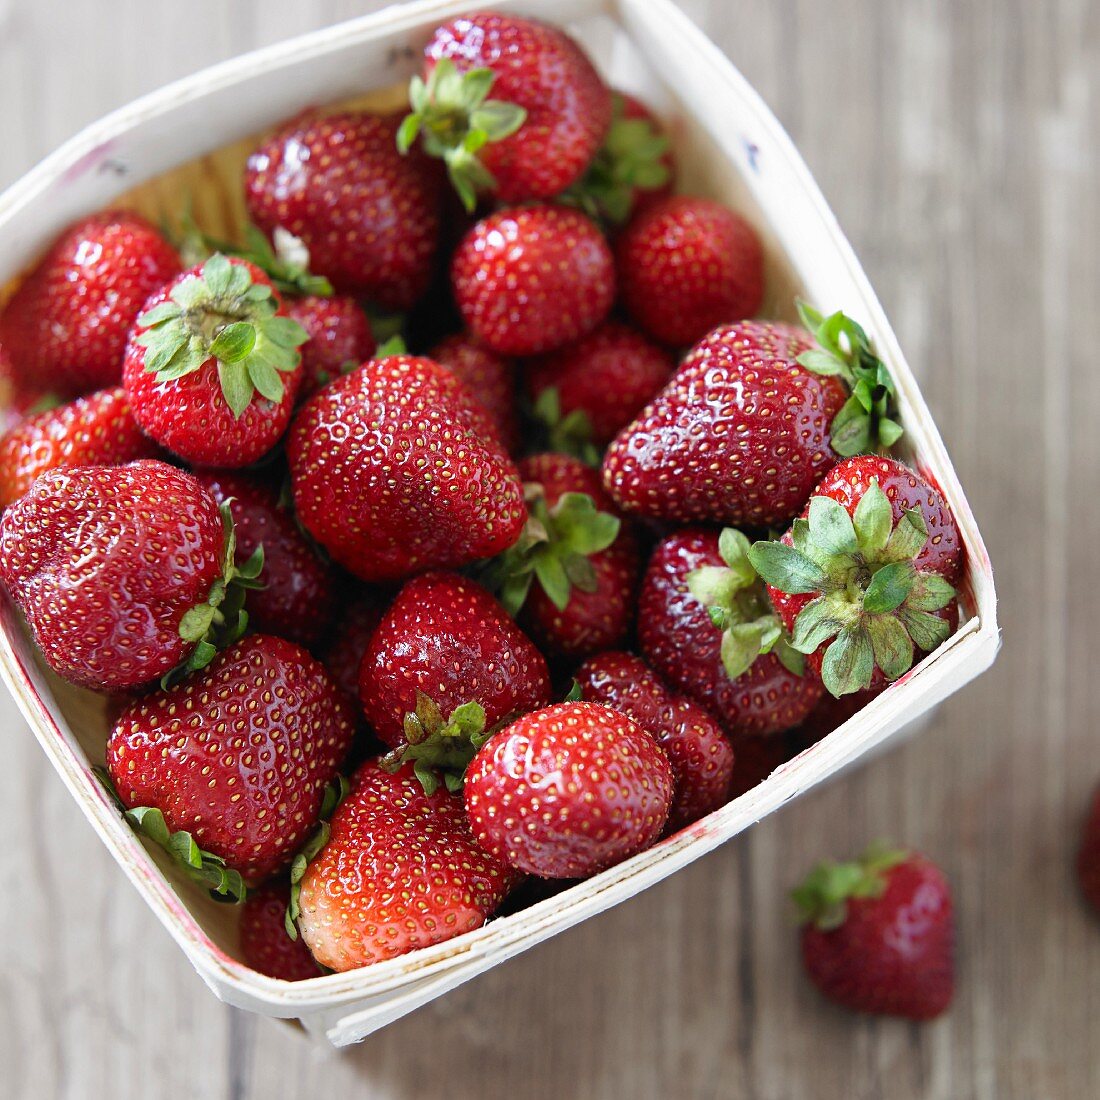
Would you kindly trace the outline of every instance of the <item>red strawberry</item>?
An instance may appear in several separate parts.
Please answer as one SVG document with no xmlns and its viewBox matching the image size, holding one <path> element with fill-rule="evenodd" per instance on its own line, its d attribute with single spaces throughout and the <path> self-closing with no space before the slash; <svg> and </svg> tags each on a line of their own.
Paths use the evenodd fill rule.
<svg viewBox="0 0 1100 1100">
<path fill-rule="evenodd" d="M 318 961 L 334 970 L 345 971 L 395 957 L 457 936 L 481 926 L 519 879 L 514 872 L 481 850 L 472 836 L 459 798 L 441 788 L 427 796 L 409 766 L 392 775 L 370 760 L 355 773 L 352 790 L 332 816 L 330 841 L 309 864 L 301 883 L 299 920 L 302 937 Z"/>
<path fill-rule="evenodd" d="M 430 567 L 457 567 L 499 552 L 517 540 L 526 517 L 517 470 L 498 443 L 488 414 L 449 370 L 429 360 L 402 355 L 373 360 L 322 389 L 297 414 L 288 438 L 287 449 L 298 516 L 308 531 L 338 562 L 365 580 L 395 580 Z"/>
<path fill-rule="evenodd" d="M 636 166 L 639 160 L 644 163 L 647 158 L 644 154 L 651 154 L 656 145 L 664 144 L 665 148 L 660 154 L 657 163 L 660 169 L 654 173 L 648 166 L 642 174 L 643 178 L 634 180 L 633 200 L 630 213 L 637 215 L 673 193 L 677 171 L 675 157 L 661 122 L 649 106 L 630 93 L 618 92 L 615 97 L 621 104 L 621 118 L 626 122 L 643 122 L 648 133 L 642 151 L 633 146 L 634 155 L 631 159 Z M 633 127 L 621 127 L 627 134 L 638 133 L 641 128 Z M 652 183 L 663 178 L 662 182 Z"/>
<path fill-rule="evenodd" d="M 179 273 L 179 257 L 150 224 L 132 212 L 115 211 L 96 214 L 75 224 L 60 235 L 0 313 L 0 341 L 9 353 L 18 378 L 27 386 L 71 396 L 119 383 L 128 332 L 149 296 Z"/>
<path fill-rule="evenodd" d="M 834 696 L 863 691 L 880 691 L 911 668 L 916 650 L 931 652 L 951 634 L 958 614 L 954 586 L 961 578 L 963 559 L 961 536 L 951 511 L 937 488 L 902 463 L 878 456 L 858 456 L 837 464 L 818 484 L 805 511 L 779 543 L 756 543 L 751 550 L 752 564 L 769 585 L 770 598 L 797 650 L 807 655 L 807 664 Z"/>
<path fill-rule="evenodd" d="M 378 593 L 369 590 L 361 592 L 346 608 L 330 638 L 330 643 L 320 657 L 333 680 L 349 699 L 358 705 L 359 682 L 359 670 L 371 639 L 386 609 L 386 604 Z"/>
<path fill-rule="evenodd" d="M 822 863 L 792 895 L 805 922 L 802 933 L 803 964 L 811 980 L 829 1000 L 853 1010 L 926 1021 L 948 1010 L 954 990 L 952 899 L 949 884 L 938 867 L 920 854 L 872 849 L 854 863 Z"/>
<path fill-rule="evenodd" d="M 650 847 L 660 836 L 667 821 L 673 790 L 673 774 L 667 758 L 653 737 L 623 713 L 594 703 L 566 702 L 529 714 L 487 740 L 466 770 L 464 793 L 467 813 L 476 838 L 487 851 L 518 870 L 547 878 L 580 878 L 592 875 Z"/>
<path fill-rule="evenodd" d="M 811 712 L 821 695 L 821 685 L 814 676 L 802 676 L 795 670 L 798 655 L 790 653 L 763 587 L 747 563 L 748 540 L 736 530 L 714 531 L 689 527 L 666 538 L 654 550 L 643 581 L 638 608 L 638 636 L 647 663 L 673 688 L 687 695 L 708 710 L 731 736 L 775 734 L 799 724 Z"/>
<path fill-rule="evenodd" d="M 239 929 L 241 953 L 247 966 L 268 976 L 287 981 L 298 981 L 320 976 L 322 972 L 302 939 L 292 940 L 286 930 L 286 914 L 290 892 L 285 882 L 267 884 L 249 893 L 242 908 Z"/>
<path fill-rule="evenodd" d="M 62 467 L 97 465 L 120 465 L 134 460 L 155 456 L 159 450 L 142 432 L 130 414 L 123 388 L 117 387 L 92 394 L 56 408 L 29 416 L 0 439 L 0 508 L 6 507 L 26 493 L 37 476 L 45 471 Z"/>
<path fill-rule="evenodd" d="M 675 365 L 670 355 L 630 327 L 615 321 L 608 321 L 579 342 L 527 363 L 526 380 L 536 411 L 550 429 L 551 448 L 598 461 L 598 455 L 667 383 Z"/>
<path fill-rule="evenodd" d="M 123 378 L 133 416 L 147 434 L 175 454 L 195 465 L 239 467 L 256 461 L 274 447 L 288 425 L 302 374 L 297 347 L 307 339 L 302 327 L 285 315 L 266 275 L 250 263 L 218 254 L 184 274 L 149 300 L 126 349 Z"/>
<path fill-rule="evenodd" d="M 256 574 L 250 567 L 234 568 L 232 538 L 228 538 L 217 504 L 192 475 L 153 459 L 118 467 L 74 467 L 45 472 L 0 519 L 0 574 L 9 594 L 24 613 L 47 662 L 65 680 L 103 691 L 125 691 L 161 678 L 186 659 L 193 668 L 213 654 L 212 638 L 231 639 L 238 626 L 240 586 L 252 586 Z M 235 580 L 236 597 L 226 585 Z"/>
<path fill-rule="evenodd" d="M 301 348 L 303 378 L 299 397 L 306 398 L 322 385 L 368 359 L 375 353 L 375 342 L 368 316 L 353 298 L 308 296 L 289 302 L 286 314 L 299 323 L 307 334 L 308 340 Z"/>
<path fill-rule="evenodd" d="M 290 120 L 249 157 L 245 173 L 245 199 L 251 218 L 270 236 L 281 228 L 300 240 L 308 251 L 310 270 L 329 279 L 339 292 L 367 297 L 387 309 L 406 310 L 423 294 L 429 284 L 440 226 L 438 176 L 422 156 L 401 157 L 395 148 L 396 118 L 351 111 L 324 116 L 311 111 Z"/>
<path fill-rule="evenodd" d="M 255 476 L 220 471 L 195 474 L 198 479 L 220 505 L 229 503 L 235 524 L 238 559 L 245 560 L 263 546 L 263 587 L 251 593 L 248 599 L 249 623 L 253 628 L 279 636 L 311 648 L 317 646 L 330 631 L 337 609 L 337 582 L 332 569 L 323 562 L 301 533 L 288 509 L 280 506 L 278 495 L 272 487 Z"/>
<path fill-rule="evenodd" d="M 790 732 L 790 740 L 795 753 L 803 751 L 827 736 L 863 708 L 874 696 L 875 692 L 857 692 L 837 698 L 825 692 L 817 705 L 804 722 Z"/>
<path fill-rule="evenodd" d="M 672 833 L 708 814 L 729 800 L 735 757 L 729 741 L 709 714 L 687 698 L 673 694 L 639 657 L 623 652 L 606 652 L 589 660 L 577 671 L 576 678 L 585 700 L 600 703 L 626 714 L 654 736 L 667 754 L 675 778 L 675 791 L 667 831 Z"/>
<path fill-rule="evenodd" d="M 763 249 L 755 230 L 739 214 L 709 199 L 672 196 L 648 206 L 622 233 L 616 245 L 616 263 L 622 301 L 635 323 L 659 342 L 672 346 L 688 346 L 700 340 L 715 326 L 753 316 L 762 304 L 764 285 Z"/>
<path fill-rule="evenodd" d="M 107 740 L 106 768 L 132 823 L 148 835 L 185 830 L 204 853 L 247 880 L 259 880 L 285 866 L 318 825 L 325 791 L 350 747 L 354 726 L 351 714 L 321 664 L 295 644 L 259 633 L 241 640 L 215 657 L 208 667 L 167 690 L 159 690 L 135 701 L 121 714 Z M 141 807 L 157 811 L 162 820 L 150 828 Z"/>
<path fill-rule="evenodd" d="M 785 736 L 766 736 L 741 735 L 730 738 L 736 763 L 729 798 L 733 799 L 755 788 L 790 758 Z"/>
<path fill-rule="evenodd" d="M 550 700 L 550 681 L 545 659 L 493 598 L 478 584 L 457 574 L 438 571 L 420 575 L 405 584 L 375 630 L 360 669 L 359 694 L 366 716 L 378 737 L 393 747 L 407 739 L 406 715 L 417 710 L 418 696 L 425 695 L 445 716 L 471 701 L 483 708 L 486 730 L 505 718 L 545 706 Z"/>
<path fill-rule="evenodd" d="M 497 428 L 500 441 L 509 453 L 515 453 L 520 448 L 520 432 L 517 412 L 513 365 L 509 362 L 480 345 L 476 340 L 466 335 L 456 334 L 446 338 L 431 350 L 429 357 L 449 369 L 487 410 Z"/>
<path fill-rule="evenodd" d="M 1100 787 L 1098 787 L 1093 796 L 1082 834 L 1076 865 L 1078 879 L 1085 898 L 1096 911 L 1100 914 Z"/>
<path fill-rule="evenodd" d="M 437 29 L 425 50 L 424 79 L 414 78 L 410 87 L 411 113 L 402 124 L 399 140 L 404 150 L 421 134 L 424 151 L 445 160 L 452 181 L 469 209 L 473 208 L 477 191 L 492 190 L 502 202 L 550 198 L 562 192 L 581 176 L 596 152 L 611 122 L 611 94 L 581 47 L 557 27 L 507 14 L 480 12 L 458 18 Z"/>
<path fill-rule="evenodd" d="M 17 376 L 9 354 L 4 347 L 0 344 L 0 431 L 7 433 L 17 426 L 28 416 L 58 404 L 53 395 L 44 395 L 33 387 L 26 384 Z"/>
<path fill-rule="evenodd" d="M 555 350 L 588 334 L 604 320 L 615 298 L 614 264 L 608 245 L 594 223 L 581 212 L 562 206 L 538 205 L 501 210 L 477 222 L 459 244 L 452 259 L 451 278 L 455 300 L 467 328 L 489 349 L 505 356 L 532 355 Z"/>
</svg>

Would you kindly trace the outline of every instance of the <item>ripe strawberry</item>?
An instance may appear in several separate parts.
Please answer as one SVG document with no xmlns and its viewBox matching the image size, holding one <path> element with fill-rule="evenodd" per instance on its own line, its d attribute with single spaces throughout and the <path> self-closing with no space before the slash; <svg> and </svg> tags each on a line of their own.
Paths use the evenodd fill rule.
<svg viewBox="0 0 1100 1100">
<path fill-rule="evenodd" d="M 491 191 L 502 202 L 552 198 L 583 175 L 611 122 L 611 94 L 581 47 L 561 30 L 537 21 L 499 13 L 477 12 L 451 21 L 436 30 L 425 50 L 424 80 L 416 76 L 410 86 L 411 113 L 401 125 L 399 146 L 407 151 L 419 133 L 425 152 L 445 160 L 451 180 L 469 210 L 474 208 L 477 191 Z"/>
<path fill-rule="evenodd" d="M 626 714 L 655 737 L 668 757 L 675 780 L 675 790 L 667 830 L 673 833 L 713 811 L 729 800 L 735 757 L 730 743 L 712 717 L 695 703 L 670 691 L 640 658 L 627 652 L 604 652 L 586 662 L 575 675 L 584 699 L 605 705 Z"/>
<path fill-rule="evenodd" d="M 875 456 L 858 456 L 837 464 L 818 484 L 805 511 L 779 543 L 756 543 L 749 554 L 754 567 L 769 585 L 769 595 L 797 651 L 807 655 L 807 666 L 834 696 L 867 690 L 878 692 L 912 668 L 916 649 L 930 653 L 952 633 L 957 616 L 955 585 L 961 577 L 963 562 L 961 536 L 951 511 L 937 488 L 899 461 Z"/>
<path fill-rule="evenodd" d="M 288 437 L 287 449 L 298 516 L 311 535 L 340 563 L 364 580 L 393 580 L 430 567 L 457 567 L 499 552 L 517 540 L 526 517 L 518 473 L 498 442 L 489 416 L 451 372 L 428 359 L 400 355 L 374 360 L 323 388 L 298 412 Z"/>
<path fill-rule="evenodd" d="M 114 724 L 106 748 L 107 770 L 132 823 L 148 835 L 186 831 L 206 856 L 247 880 L 260 880 L 285 866 L 318 824 L 325 791 L 349 749 L 354 731 L 353 717 L 322 665 L 293 643 L 259 633 L 243 639 L 215 657 L 208 667 L 166 690 L 157 691 L 131 703 Z M 161 820 L 149 828 L 148 810 L 155 811 Z M 203 880 L 207 868 L 190 864 Z M 183 844 L 177 839 L 168 850 L 177 852 Z"/>
<path fill-rule="evenodd" d="M 750 734 L 730 737 L 736 762 L 729 796 L 731 800 L 753 789 L 765 780 L 791 757 L 786 736 L 755 736 Z"/>
<path fill-rule="evenodd" d="M 228 642 L 243 625 L 239 619 L 244 587 L 255 586 L 255 562 L 235 568 L 233 539 L 214 500 L 191 475 L 156 460 L 145 460 L 125 466 L 63 468 L 44 473 L 0 519 L 0 575 L 8 592 L 25 615 L 47 663 L 65 680 L 103 691 L 127 691 L 165 676 L 184 660 L 193 669 L 214 655 L 213 641 Z"/>
<path fill-rule="evenodd" d="M 808 717 L 797 727 L 790 732 L 789 739 L 795 754 L 803 751 L 827 736 L 863 708 L 874 696 L 875 692 L 857 692 L 837 698 L 829 694 L 825 693 Z"/>
<path fill-rule="evenodd" d="M 645 660 L 673 689 L 682 692 L 707 709 L 731 736 L 775 734 L 799 724 L 809 714 L 822 694 L 816 677 L 799 675 L 797 654 L 791 652 L 762 585 L 747 561 L 748 540 L 736 530 L 716 531 L 688 527 L 666 538 L 655 549 L 643 580 L 638 609 L 638 637 Z"/>
<path fill-rule="evenodd" d="M 0 339 L 12 361 L 16 374 L 24 385 L 65 395 L 74 395 L 119 383 L 128 332 L 149 296 L 177 275 L 181 265 L 175 252 L 145 220 L 127 211 L 98 213 L 71 226 L 59 236 L 0 313 Z"/>
<path fill-rule="evenodd" d="M 1082 834 L 1076 865 L 1078 879 L 1085 898 L 1096 911 L 1100 914 L 1100 786 L 1094 793 Z"/>
<path fill-rule="evenodd" d="M 286 912 L 289 901 L 289 888 L 285 882 L 267 884 L 254 891 L 249 892 L 241 911 L 239 930 L 241 953 L 246 965 L 268 976 L 287 981 L 298 981 L 320 976 L 322 972 L 302 939 L 292 940 L 286 930 Z"/>
<path fill-rule="evenodd" d="M 45 411 L 61 402 L 52 394 L 43 394 L 37 389 L 25 383 L 17 376 L 9 352 L 0 344 L 0 432 L 7 433 L 20 424 L 27 417 L 39 411 Z"/>
<path fill-rule="evenodd" d="M 256 461 L 274 447 L 288 425 L 302 373 L 297 347 L 308 338 L 302 327 L 287 316 L 266 275 L 248 262 L 218 254 L 184 274 L 149 300 L 135 327 L 126 349 L 123 379 L 132 413 L 146 434 L 181 458 L 195 465 L 239 467 Z"/>
<path fill-rule="evenodd" d="M 364 589 L 346 607 L 335 629 L 330 636 L 330 642 L 321 655 L 321 659 L 333 680 L 351 702 L 358 706 L 359 682 L 359 670 L 371 639 L 386 609 L 386 603 L 378 592 Z"/>
<path fill-rule="evenodd" d="M 667 757 L 654 738 L 626 715 L 599 704 L 569 701 L 529 714 L 488 739 L 466 770 L 464 793 L 467 815 L 478 842 L 491 854 L 518 870 L 546 878 L 579 878 L 591 876 L 649 847 L 660 837 L 667 820 L 673 792 L 673 775 Z"/>
<path fill-rule="evenodd" d="M 117 465 L 157 455 L 159 449 L 142 432 L 130 414 L 123 388 L 117 387 L 97 392 L 64 405 L 28 417 L 0 439 L 0 508 L 6 508 L 25 493 L 40 473 L 61 467 L 100 465 Z"/>
<path fill-rule="evenodd" d="M 486 409 L 497 428 L 499 439 L 509 453 L 514 453 L 520 449 L 520 432 L 517 412 L 513 364 L 481 346 L 473 337 L 457 334 L 445 338 L 430 351 L 428 357 L 446 367 L 466 386 L 468 390 Z"/>
<path fill-rule="evenodd" d="M 454 298 L 467 328 L 489 349 L 505 356 L 533 355 L 557 349 L 588 334 L 604 320 L 616 296 L 614 265 L 609 247 L 594 223 L 581 212 L 562 206 L 537 205 L 496 211 L 475 224 L 459 244 L 452 259 L 451 276 Z"/>
<path fill-rule="evenodd" d="M 309 296 L 288 302 L 286 313 L 302 326 L 309 340 L 301 346 L 302 380 L 299 398 L 304 399 L 332 379 L 358 366 L 373 355 L 376 347 L 369 319 L 354 299 L 347 297 L 330 297 Z"/>
<path fill-rule="evenodd" d="M 519 879 L 513 871 L 484 852 L 473 840 L 460 798 L 441 788 L 428 796 L 408 765 L 391 775 L 375 761 L 367 761 L 353 776 L 352 790 L 333 815 L 329 842 L 309 864 L 301 883 L 299 923 L 303 939 L 319 962 L 337 971 L 345 971 L 395 957 L 481 927 Z"/>
<path fill-rule="evenodd" d="M 855 862 L 820 864 L 793 894 L 803 920 L 802 939 L 803 964 L 811 980 L 829 1000 L 853 1010 L 927 1021 L 948 1010 L 954 990 L 952 899 L 949 884 L 938 867 L 920 854 L 872 849 Z"/>
</svg>

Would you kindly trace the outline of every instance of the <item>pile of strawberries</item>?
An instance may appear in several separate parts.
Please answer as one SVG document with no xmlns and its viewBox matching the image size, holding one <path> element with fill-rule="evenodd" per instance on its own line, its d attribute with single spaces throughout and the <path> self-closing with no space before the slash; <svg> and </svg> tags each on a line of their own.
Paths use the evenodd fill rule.
<svg viewBox="0 0 1100 1100">
<path fill-rule="evenodd" d="M 478 928 L 525 879 L 575 880 L 602 871 L 711 813 L 896 681 L 955 629 L 964 548 L 938 486 L 888 453 L 900 437 L 893 382 L 862 329 L 848 317 L 799 305 L 802 325 L 750 319 L 765 301 L 764 250 L 749 222 L 715 201 L 672 193 L 676 166 L 667 136 L 646 106 L 607 87 L 579 45 L 558 29 L 507 15 L 475 14 L 438 27 L 427 44 L 406 117 L 309 110 L 268 135 L 249 158 L 242 182 L 251 225 L 242 243 L 215 241 L 188 221 L 172 243 L 134 213 L 91 216 L 60 236 L 0 312 L 0 363 L 13 397 L 0 453 L 0 576 L 52 670 L 68 681 L 113 696 L 103 779 L 129 822 L 221 900 L 243 901 L 242 953 L 255 968 L 288 980 L 367 965 Z"/>
</svg>

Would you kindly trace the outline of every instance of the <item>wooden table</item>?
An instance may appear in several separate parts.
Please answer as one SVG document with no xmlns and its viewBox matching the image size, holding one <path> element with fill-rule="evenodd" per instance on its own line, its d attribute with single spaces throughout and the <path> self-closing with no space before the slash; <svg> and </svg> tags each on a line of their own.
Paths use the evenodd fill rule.
<svg viewBox="0 0 1100 1100">
<path fill-rule="evenodd" d="M 1000 0 L 685 1 L 685 6 L 743 69 L 793 134 L 864 262 L 921 380 L 983 527 L 998 571 L 1006 646 L 995 670 L 944 706 L 921 737 L 807 798 L 650 892 L 462 988 L 342 1056 L 313 1045 L 295 1030 L 224 1007 L 209 994 L 93 836 L 6 697 L 1 701 L 8 761 L 0 776 L 7 896 L 0 910 L 0 1056 L 6 1097 L 84 1100 L 143 1094 L 164 1099 L 457 1096 L 547 1098 L 959 1098 L 1081 1100 L 1100 1095 L 1100 921 L 1088 917 L 1075 892 L 1069 856 L 1088 789 L 1100 775 L 1100 736 L 1090 721 L 1100 702 L 1091 617 L 1100 613 L 1095 569 L 1100 523 L 1095 497 L 1100 459 L 1100 169 L 1100 19 L 1091 0 L 1009 4 Z M 149 89 L 203 65 L 364 10 L 363 0 L 192 0 L 174 3 L 0 0 L 0 185 L 10 182 L 82 124 Z M 928 1027 L 855 1019 L 824 1005 L 801 977 L 786 905 L 787 890 L 818 857 L 853 852 L 880 835 L 922 848 L 943 863 L 955 884 L 960 930 L 958 997 L 950 1016 Z"/>
</svg>

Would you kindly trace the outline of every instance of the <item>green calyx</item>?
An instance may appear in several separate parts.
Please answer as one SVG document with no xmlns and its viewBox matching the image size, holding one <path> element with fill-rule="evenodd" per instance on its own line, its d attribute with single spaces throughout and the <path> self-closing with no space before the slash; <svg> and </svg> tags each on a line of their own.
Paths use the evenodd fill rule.
<svg viewBox="0 0 1100 1100">
<path fill-rule="evenodd" d="M 216 359 L 221 391 L 234 416 L 240 418 L 257 393 L 271 402 L 279 403 L 286 392 L 281 374 L 294 371 L 301 360 L 297 348 L 308 340 L 305 330 L 292 318 L 277 315 L 278 305 L 270 286 L 254 282 L 247 266 L 232 263 L 220 252 L 208 258 L 199 274 L 185 277 L 172 290 L 168 299 L 142 314 L 137 323 L 144 330 L 135 340 L 146 349 L 144 369 L 162 383 L 180 378 L 200 369 L 209 359 Z"/>
<path fill-rule="evenodd" d="M 588 414 L 582 409 L 576 409 L 562 416 L 559 392 L 556 387 L 547 387 L 538 396 L 533 405 L 533 415 L 545 434 L 546 448 L 552 452 L 568 454 L 590 466 L 599 467 L 602 456 L 593 441 L 593 428 Z"/>
<path fill-rule="evenodd" d="M 747 672 L 758 657 L 773 651 L 786 668 L 797 675 L 803 674 L 804 656 L 794 650 L 769 600 L 765 589 L 750 560 L 750 541 L 741 531 L 726 527 L 719 536 L 719 552 L 725 565 L 719 566 L 702 566 L 687 575 L 688 591 L 705 606 L 715 627 L 722 632 L 721 659 L 729 679 L 735 680 Z"/>
<path fill-rule="evenodd" d="M 289 873 L 290 891 L 285 917 L 285 929 L 291 940 L 297 940 L 299 932 L 297 924 L 300 913 L 301 883 L 309 864 L 327 844 L 331 834 L 330 822 L 332 815 L 347 795 L 350 788 L 348 781 L 343 775 L 338 775 L 324 789 L 317 830 L 292 860 Z"/>
<path fill-rule="evenodd" d="M 807 303 L 799 301 L 796 306 L 803 324 L 813 335 L 819 347 L 799 354 L 797 362 L 818 375 L 837 375 L 845 383 L 850 396 L 832 421 L 830 432 L 832 449 L 842 457 L 888 451 L 904 433 L 897 417 L 895 384 L 886 366 L 874 352 L 869 339 L 860 325 L 840 311 L 826 317 Z"/>
<path fill-rule="evenodd" d="M 128 807 L 122 802 L 106 768 L 96 767 L 92 770 L 126 821 L 138 834 L 151 840 L 169 854 L 177 866 L 196 884 L 208 890 L 213 900 L 237 904 L 243 902 L 248 892 L 240 873 L 227 867 L 224 859 L 199 848 L 191 833 L 182 830 L 170 831 L 160 809 L 153 807 Z"/>
<path fill-rule="evenodd" d="M 496 76 L 490 68 L 476 68 L 460 73 L 451 59 L 443 58 L 436 63 L 426 82 L 419 75 L 412 78 L 409 88 L 411 111 L 403 120 L 397 132 L 397 147 L 402 154 L 407 153 L 418 136 L 425 152 L 444 161 L 450 178 L 466 209 L 471 212 L 476 206 L 478 191 L 492 191 L 497 181 L 476 155 L 486 144 L 504 139 L 516 132 L 526 120 L 526 112 L 521 106 L 488 97 Z"/>
<path fill-rule="evenodd" d="M 913 664 L 915 650 L 932 651 L 950 634 L 950 624 L 934 613 L 947 607 L 956 595 L 954 587 L 936 573 L 918 571 L 913 563 L 929 535 L 920 510 L 906 511 L 895 525 L 889 499 L 874 479 L 851 517 L 840 503 L 826 496 L 812 497 L 807 519 L 797 519 L 791 527 L 792 544 L 756 542 L 748 555 L 758 574 L 771 586 L 787 594 L 817 594 L 800 612 L 794 624 L 792 646 L 805 655 L 829 642 L 822 661 L 822 680 L 835 697 L 869 688 L 876 665 L 891 682 L 905 673 Z"/>
<path fill-rule="evenodd" d="M 886 872 L 909 858 L 906 851 L 894 849 L 880 843 L 870 847 L 857 860 L 845 862 L 825 861 L 815 867 L 800 886 L 793 890 L 791 895 L 797 909 L 800 924 L 812 924 L 822 931 L 834 930 L 842 926 L 847 916 L 848 899 L 880 897 L 886 887 Z"/>
</svg>

